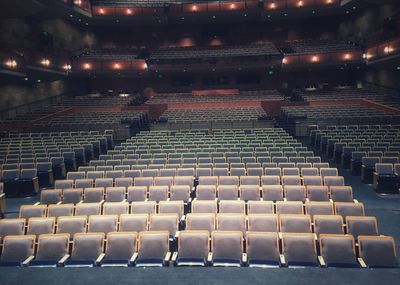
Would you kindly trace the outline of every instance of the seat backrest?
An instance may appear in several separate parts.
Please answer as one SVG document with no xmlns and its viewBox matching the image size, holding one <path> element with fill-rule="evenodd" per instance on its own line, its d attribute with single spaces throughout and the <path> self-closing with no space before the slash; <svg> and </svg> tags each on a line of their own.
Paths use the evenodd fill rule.
<svg viewBox="0 0 400 285">
<path fill-rule="evenodd" d="M 170 199 L 173 200 L 181 200 L 186 202 L 187 201 L 190 199 L 190 186 L 188 185 L 172 185 L 170 188 Z"/>
<path fill-rule="evenodd" d="M 26 223 L 25 219 L 1 219 L 0 222 L 0 239 L 3 237 L 10 235 L 23 235 L 25 231 L 25 223 Z"/>
<path fill-rule="evenodd" d="M 186 230 L 181 232 L 179 236 L 178 245 L 178 256 L 181 258 L 200 258 L 206 260 L 209 252 L 209 231 L 199 231 L 201 230 L 194 231 L 190 230 Z"/>
<path fill-rule="evenodd" d="M 237 176 L 220 176 L 219 179 L 219 185 L 230 185 L 239 186 L 239 177 Z"/>
<path fill-rule="evenodd" d="M 295 214 L 295 215 L 304 213 L 303 204 L 301 201 L 277 201 L 276 204 L 276 213 L 279 214 Z"/>
<path fill-rule="evenodd" d="M 356 265 L 357 263 L 355 248 L 355 243 L 354 239 L 352 235 L 343 235 L 325 234 L 321 234 L 319 238 L 320 244 L 320 252 L 327 266 L 334 265 L 342 265 L 351 264 Z"/>
<path fill-rule="evenodd" d="M 148 215 L 146 214 L 124 214 L 120 216 L 120 220 L 119 231 L 122 232 L 136 232 L 147 231 L 148 227 Z"/>
<path fill-rule="evenodd" d="M 156 208 L 157 204 L 156 201 L 136 201 L 131 203 L 131 213 L 134 214 L 152 214 L 156 213 Z"/>
<path fill-rule="evenodd" d="M 215 214 L 213 213 L 188 213 L 186 217 L 186 230 L 205 230 L 211 233 L 211 232 L 215 230 L 216 226 L 215 218 Z"/>
<path fill-rule="evenodd" d="M 105 253 L 105 260 L 130 260 L 133 255 L 137 250 L 137 232 L 114 232 L 107 235 L 107 241 Z"/>
<path fill-rule="evenodd" d="M 315 240 L 314 235 L 309 233 L 282 233 L 282 252 L 285 258 L 287 264 L 292 265 L 290 264 L 298 265 L 296 264 L 305 265 L 317 265 L 317 256 Z"/>
<path fill-rule="evenodd" d="M 193 200 L 191 204 L 191 212 L 194 213 L 216 213 L 217 211 L 217 202 L 212 200 L 209 201 L 205 200 Z"/>
<path fill-rule="evenodd" d="M 86 216 L 71 216 L 73 217 L 65 216 L 60 216 L 57 220 L 57 229 L 56 233 L 66 233 L 70 234 L 70 237 L 74 236 L 75 233 L 82 233 L 86 232 L 86 228 L 87 220 Z"/>
<path fill-rule="evenodd" d="M 139 232 L 138 257 L 140 259 L 158 259 L 163 260 L 169 250 L 169 231 L 150 231 L 146 232 Z"/>
<path fill-rule="evenodd" d="M 80 216 L 100 215 L 101 213 L 101 203 L 81 203 L 76 205 L 75 214 L 75 215 Z"/>
<path fill-rule="evenodd" d="M 28 220 L 28 225 L 27 234 L 39 235 L 42 234 L 50 234 L 54 233 L 55 227 L 55 218 L 53 217 L 46 217 L 48 218 L 41 217 L 33 217 Z"/>
<path fill-rule="evenodd" d="M 38 243 L 38 247 L 36 256 L 36 260 L 45 261 L 53 261 L 57 262 L 66 255 L 69 251 L 69 245 L 70 235 L 67 233 L 63 234 L 43 234 L 39 236 Z"/>
<path fill-rule="evenodd" d="M 277 215 L 273 214 L 249 214 L 248 217 L 248 231 L 255 232 L 278 232 L 279 227 L 278 224 L 278 220 Z"/>
<path fill-rule="evenodd" d="M 230 259 L 240 261 L 242 257 L 243 249 L 243 245 L 242 238 L 243 240 L 243 235 L 241 231 L 213 231 L 211 237 L 211 242 L 212 246 L 213 259 Z"/>
<path fill-rule="evenodd" d="M 254 261 L 258 261 L 279 262 L 279 238 L 277 233 L 267 232 L 248 232 L 246 236 L 246 248 L 247 258 L 250 264 Z"/>
<path fill-rule="evenodd" d="M 20 213 L 19 217 L 22 218 L 28 219 L 32 217 L 45 217 L 47 212 L 47 206 L 45 205 L 32 206 L 30 205 L 22 205 L 20 208 Z"/>
<path fill-rule="evenodd" d="M 342 202 L 341 202 L 338 202 L 334 203 L 335 207 L 335 211 L 336 215 L 340 215 L 344 217 L 349 216 L 363 216 L 365 215 L 363 203 Z"/>
<path fill-rule="evenodd" d="M 74 236 L 74 241 L 72 250 L 71 255 L 71 260 L 86 260 L 95 261 L 103 251 L 104 239 L 105 234 L 101 233 L 76 233 Z"/>
<path fill-rule="evenodd" d="M 150 217 L 149 231 L 168 231 L 170 236 L 175 236 L 176 232 L 178 229 L 178 225 L 179 219 L 178 214 L 175 214 L 172 213 L 168 214 L 152 214 Z"/>
<path fill-rule="evenodd" d="M 371 236 L 376 236 L 380 233 L 378 233 L 378 229 L 376 217 L 370 216 L 363 216 L 365 217 L 357 216 L 346 216 L 347 233 L 352 235 L 356 240 L 360 235 Z"/>
<path fill-rule="evenodd" d="M 373 267 L 398 266 L 399 264 L 396 253 L 396 246 L 393 237 L 387 236 L 358 236 L 359 250 L 359 256 L 365 261 L 368 266 Z"/>
<path fill-rule="evenodd" d="M 228 231 L 242 231 L 243 235 L 246 231 L 246 218 L 245 214 L 224 214 L 220 213 L 222 214 L 217 214 L 217 230 Z"/>
<path fill-rule="evenodd" d="M 199 200 L 214 200 L 216 197 L 216 185 L 210 184 L 201 184 L 197 186 L 196 193 L 196 198 Z"/>
<path fill-rule="evenodd" d="M 280 231 L 284 233 L 286 232 L 297 233 L 311 233 L 311 217 L 308 215 L 292 215 L 284 214 L 279 216 L 280 226 Z"/>
<path fill-rule="evenodd" d="M 353 202 L 353 196 L 352 187 L 350 186 L 332 186 L 330 187 L 331 195 L 330 194 L 331 198 L 334 202 Z"/>
<path fill-rule="evenodd" d="M 116 215 L 91 215 L 90 217 L 89 215 L 88 226 L 88 232 L 96 233 L 97 232 L 103 233 L 116 232 L 117 230 L 118 220 L 118 216 Z"/>
<path fill-rule="evenodd" d="M 17 236 L 11 235 L 5 237 L 3 241 L 3 246 L 2 253 L 0 257 L 0 262 L 16 262 L 21 263 L 29 257 L 34 254 L 35 246 L 35 239 L 36 239 L 35 235 L 25 235 Z"/>
<path fill-rule="evenodd" d="M 314 231 L 317 236 L 321 234 L 343 234 L 344 232 L 343 223 L 343 219 L 341 216 L 333 215 L 316 215 L 313 217 L 314 223 Z"/>
<path fill-rule="evenodd" d="M 230 200 L 223 200 L 219 202 L 219 213 L 240 213 L 245 214 L 245 203 L 243 200 L 237 201 L 239 200 L 228 201 Z"/>
</svg>

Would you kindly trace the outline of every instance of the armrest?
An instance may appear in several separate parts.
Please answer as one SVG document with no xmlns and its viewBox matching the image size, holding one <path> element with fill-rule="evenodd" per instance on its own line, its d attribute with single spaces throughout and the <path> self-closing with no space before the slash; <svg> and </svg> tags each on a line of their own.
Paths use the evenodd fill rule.
<svg viewBox="0 0 400 285">
<path fill-rule="evenodd" d="M 59 260 L 58 264 L 59 264 L 63 265 L 67 260 L 70 256 L 71 255 L 67 254 L 65 255 Z"/>
<path fill-rule="evenodd" d="M 171 261 L 175 263 L 177 259 L 178 256 L 178 252 L 174 252 L 172 256 Z"/>
<path fill-rule="evenodd" d="M 362 268 L 367 268 L 367 266 L 365 262 L 362 258 L 358 257 L 360 258 L 357 258 L 357 259 L 359 263 Z"/>
<path fill-rule="evenodd" d="M 242 261 L 243 263 L 247 263 L 247 255 L 248 254 L 244 253 L 242 255 Z"/>
<path fill-rule="evenodd" d="M 278 235 L 279 239 L 282 239 L 282 233 L 280 232 L 278 232 Z"/>
<path fill-rule="evenodd" d="M 127 202 L 127 199 L 123 199 L 122 202 Z"/>
<path fill-rule="evenodd" d="M 136 251 L 132 256 L 129 261 L 130 263 L 134 263 L 136 260 L 138 256 L 138 254 Z"/>
<path fill-rule="evenodd" d="M 331 199 L 329 199 L 329 202 L 331 203 L 335 202 Z"/>
<path fill-rule="evenodd" d="M 82 200 L 77 203 L 77 204 L 81 204 L 85 201 Z"/>
<path fill-rule="evenodd" d="M 171 258 L 171 252 L 167 252 L 165 258 L 164 257 L 164 262 L 169 262 Z"/>
<path fill-rule="evenodd" d="M 5 193 L 1 193 L 0 195 L 0 199 L 3 198 L 5 198 Z"/>
<path fill-rule="evenodd" d="M 184 222 L 186 219 L 186 215 L 183 215 L 180 220 L 182 222 Z"/>
<path fill-rule="evenodd" d="M 325 267 L 326 265 L 326 264 L 323 257 L 322 256 L 318 256 L 318 260 L 321 266 L 321 267 Z"/>
<path fill-rule="evenodd" d="M 209 252 L 207 259 L 208 262 L 212 262 L 213 256 L 212 252 Z"/>
<path fill-rule="evenodd" d="M 191 203 L 192 202 L 192 198 L 190 196 L 187 202 L 187 203 Z"/>
<path fill-rule="evenodd" d="M 179 238 L 180 231 L 176 231 L 174 238 L 176 239 Z"/>
<path fill-rule="evenodd" d="M 22 262 L 22 266 L 25 267 L 27 267 L 29 264 L 35 257 L 33 255 L 31 256 L 30 256 L 25 260 Z"/>
<path fill-rule="evenodd" d="M 280 263 L 282 264 L 286 264 L 286 261 L 284 255 L 280 254 L 279 259 L 280 257 Z"/>
<path fill-rule="evenodd" d="M 357 199 L 353 199 L 354 203 L 359 203 Z"/>
<path fill-rule="evenodd" d="M 105 257 L 105 253 L 101 253 L 98 258 L 97 258 L 95 262 L 98 264 L 100 264 L 104 258 Z"/>
<path fill-rule="evenodd" d="M 286 197 L 282 200 L 285 202 L 287 202 L 287 198 Z"/>
<path fill-rule="evenodd" d="M 99 202 L 100 204 L 104 204 L 105 200 L 104 199 Z"/>
<path fill-rule="evenodd" d="M 60 202 L 56 203 L 56 205 L 61 205 L 62 203 L 62 201 L 58 201 Z"/>
<path fill-rule="evenodd" d="M 39 206 L 40 204 L 40 202 L 36 202 L 33 206 Z"/>
</svg>

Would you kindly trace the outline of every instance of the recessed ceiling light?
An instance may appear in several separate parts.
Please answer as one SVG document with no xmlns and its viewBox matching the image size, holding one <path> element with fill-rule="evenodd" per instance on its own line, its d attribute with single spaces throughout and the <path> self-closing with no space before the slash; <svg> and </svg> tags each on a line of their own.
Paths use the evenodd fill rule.
<svg viewBox="0 0 400 285">
<path fill-rule="evenodd" d="M 39 83 L 42 81 L 39 79 L 36 81 Z"/>
<path fill-rule="evenodd" d="M 23 79 L 26 81 L 30 80 L 26 77 L 26 78 Z"/>
<path fill-rule="evenodd" d="M 74 16 L 71 14 L 68 16 L 72 18 Z"/>
<path fill-rule="evenodd" d="M 400 70 L 400 66 L 399 67 L 398 65 L 397 70 Z"/>
</svg>

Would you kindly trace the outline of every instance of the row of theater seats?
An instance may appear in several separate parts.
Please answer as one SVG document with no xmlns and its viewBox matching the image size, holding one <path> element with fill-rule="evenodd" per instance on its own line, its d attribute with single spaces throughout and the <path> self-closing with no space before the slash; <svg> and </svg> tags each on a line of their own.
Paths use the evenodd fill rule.
<svg viewBox="0 0 400 285">
<path fill-rule="evenodd" d="M 348 50 L 359 49 L 359 45 L 358 47 L 355 43 L 340 41 L 335 40 L 317 39 L 319 40 L 311 39 L 306 40 L 301 40 L 287 41 L 286 43 L 297 53 L 309 53 L 316 54 L 314 53 L 332 52 L 337 51 Z"/>
<path fill-rule="evenodd" d="M 259 107 L 242 107 L 240 108 L 231 108 L 209 109 L 173 109 L 167 110 L 160 116 L 159 121 L 162 122 L 186 123 L 195 122 L 224 121 L 222 122 L 233 121 L 255 121 L 261 117 L 267 117 L 267 113 L 263 109 Z"/>
<path fill-rule="evenodd" d="M 244 234 L 239 231 L 213 231 L 210 236 L 208 231 L 182 231 L 179 238 L 179 244 L 176 250 L 172 255 L 167 231 L 149 231 L 147 232 L 128 232 L 108 233 L 106 241 L 104 233 L 78 233 L 73 236 L 72 247 L 69 243 L 70 235 L 66 234 L 58 234 L 40 235 L 37 247 L 35 243 L 35 236 L 5 236 L 2 253 L 0 257 L 0 266 L 16 266 L 33 267 L 37 266 L 88 267 L 98 266 L 105 267 L 126 267 L 130 266 L 143 267 L 155 266 L 159 267 L 172 265 L 179 266 L 203 266 L 210 265 L 214 266 L 285 267 L 307 266 L 322 267 L 348 267 L 352 268 L 363 267 L 394 267 L 398 266 L 393 238 L 384 236 L 360 236 L 357 253 L 353 235 L 335 235 L 329 234 L 320 236 L 318 248 L 313 234 L 283 233 L 281 240 L 277 233 L 255 232 L 247 232 L 243 241 Z"/>
<path fill-rule="evenodd" d="M 276 90 L 260 90 L 256 91 L 242 91 L 238 94 L 230 94 L 226 96 L 216 95 L 204 95 L 200 96 L 189 93 L 160 93 L 153 97 L 148 100 L 145 104 L 160 104 L 183 103 L 206 102 L 221 102 L 244 101 L 255 101 L 278 100 L 282 100 L 284 99 L 283 95 Z"/>
<path fill-rule="evenodd" d="M 170 187 L 166 186 L 149 186 L 109 187 L 69 188 L 50 190 L 42 190 L 40 201 L 45 204 L 58 203 L 88 203 L 105 201 L 110 202 L 158 201 L 182 201 L 189 202 L 193 199 L 200 200 L 229 200 L 256 201 L 320 201 L 351 202 L 354 200 L 351 186 L 307 186 L 289 185 L 285 186 L 277 185 L 265 185 L 260 188 L 258 185 L 244 185 L 240 186 L 232 185 L 199 185 L 195 191 L 190 191 L 191 187 L 188 185 L 171 185 Z"/>
<path fill-rule="evenodd" d="M 334 101 L 338 100 L 360 99 L 369 100 L 388 106 L 395 108 L 400 109 L 400 105 L 398 102 L 398 95 L 385 92 L 386 93 L 381 93 L 372 90 L 349 87 L 347 88 L 338 88 L 331 90 L 314 90 L 310 91 L 298 90 L 294 90 L 294 93 L 305 101 Z"/>
<path fill-rule="evenodd" d="M 283 114 L 286 118 L 294 120 L 299 118 L 312 120 L 325 121 L 329 120 L 331 122 L 339 121 L 348 122 L 349 119 L 353 121 L 354 120 L 362 119 L 373 122 L 376 122 L 378 118 L 389 119 L 397 116 L 390 113 L 386 113 L 380 110 L 360 105 L 344 105 L 342 106 L 309 106 L 295 107 L 291 106 L 287 107 L 282 107 Z"/>
<path fill-rule="evenodd" d="M 87 203 L 71 204 L 56 204 L 22 205 L 20 211 L 20 218 L 29 219 L 35 217 L 44 217 L 57 218 L 61 216 L 103 215 L 112 215 L 141 214 L 150 215 L 158 213 L 166 216 L 176 215 L 180 221 L 183 221 L 188 214 L 230 214 L 247 215 L 257 214 L 268 215 L 272 214 L 287 215 L 297 215 L 311 217 L 318 215 L 340 216 L 345 219 L 348 216 L 364 216 L 364 204 L 356 202 L 314 202 L 288 201 L 278 201 L 275 203 L 271 201 L 249 201 L 246 203 L 243 201 L 234 201 L 224 200 L 219 202 L 206 200 L 194 200 L 191 204 L 188 211 L 183 201 L 161 201 L 158 203 L 154 201 L 131 202 L 133 203 L 123 202 Z"/>
</svg>

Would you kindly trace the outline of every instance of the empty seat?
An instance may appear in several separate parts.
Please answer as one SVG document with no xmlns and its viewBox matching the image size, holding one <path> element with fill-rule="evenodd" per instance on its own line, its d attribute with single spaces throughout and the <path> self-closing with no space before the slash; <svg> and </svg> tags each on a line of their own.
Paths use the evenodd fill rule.
<svg viewBox="0 0 400 285">
<path fill-rule="evenodd" d="M 100 215 L 91 215 L 90 217 L 89 215 L 88 226 L 88 232 L 96 233 L 97 232 L 108 234 L 110 232 L 116 232 L 117 230 L 118 220 L 118 216 L 116 215 L 104 215 L 106 216 Z"/>
<path fill-rule="evenodd" d="M 276 204 L 276 213 L 279 214 L 304 214 L 303 203 L 300 201 L 277 201 Z"/>
<path fill-rule="evenodd" d="M 284 257 L 285 261 L 284 263 L 289 266 L 318 266 L 316 247 L 314 235 L 307 233 L 282 233 L 282 253 Z"/>
<path fill-rule="evenodd" d="M 227 200 L 223 200 L 219 202 L 219 213 L 240 213 L 245 214 L 245 202 L 236 200 L 232 201 Z"/>
<path fill-rule="evenodd" d="M 197 186 L 196 193 L 196 198 L 199 200 L 215 200 L 216 198 L 216 185 L 212 184 L 201 184 Z"/>
<path fill-rule="evenodd" d="M 206 265 L 207 260 L 209 252 L 209 231 L 193 231 L 188 230 L 181 232 L 178 242 L 178 250 L 176 260 L 176 266 L 185 266 L 189 265 L 192 266 L 196 265 L 198 266 L 202 266 Z"/>
<path fill-rule="evenodd" d="M 396 254 L 396 249 L 395 242 L 393 237 L 385 236 L 359 236 L 358 240 L 359 246 L 359 255 L 363 260 L 367 266 L 371 268 L 378 267 L 398 267 L 399 263 Z"/>
<path fill-rule="evenodd" d="M 124 214 L 120 216 L 120 220 L 119 231 L 122 232 L 136 232 L 147 231 L 148 229 L 148 214 Z"/>
<path fill-rule="evenodd" d="M 19 236 L 9 235 L 4 238 L 2 252 L 0 258 L 0 266 L 20 266 L 27 265 L 33 258 L 35 247 L 35 236 L 31 235 Z"/>
<path fill-rule="evenodd" d="M 205 230 L 211 233 L 213 231 L 216 229 L 215 219 L 215 215 L 212 213 L 188 213 L 186 217 L 186 230 Z"/>
<path fill-rule="evenodd" d="M 115 215 L 128 214 L 129 212 L 129 203 L 127 202 L 105 202 L 103 205 L 103 215 Z"/>
<path fill-rule="evenodd" d="M 378 234 L 378 230 L 377 221 L 375 217 L 369 216 L 363 216 L 365 217 L 357 216 L 346 216 L 347 233 L 351 235 L 357 240 L 359 235 L 370 236 L 377 236 Z"/>
<path fill-rule="evenodd" d="M 77 179 L 79 180 L 75 180 L 75 188 L 89 188 L 93 187 L 93 179 Z"/>
<path fill-rule="evenodd" d="M 49 217 L 53 217 L 57 218 L 61 216 L 72 216 L 74 215 L 74 211 L 75 209 L 74 204 L 53 204 L 48 206 L 47 216 Z"/>
<path fill-rule="evenodd" d="M 20 235 L 24 235 L 25 231 L 25 226 L 26 222 L 25 219 L 1 219 L 0 222 L 0 244 L 2 244 L 4 236 Z"/>
<path fill-rule="evenodd" d="M 341 176 L 325 176 L 324 179 L 324 185 L 329 187 L 336 186 L 344 186 L 344 178 Z"/>
<path fill-rule="evenodd" d="M 332 186 L 330 187 L 331 193 L 331 199 L 335 202 L 353 202 L 353 198 L 352 187 L 350 186 Z"/>
<path fill-rule="evenodd" d="M 61 202 L 62 200 L 62 190 L 60 189 L 54 189 L 52 190 L 42 190 L 41 192 L 40 199 L 40 203 L 43 204 L 56 204 Z"/>
<path fill-rule="evenodd" d="M 282 185 L 301 185 L 301 177 L 299 176 L 292 175 L 294 176 L 282 176 Z"/>
<path fill-rule="evenodd" d="M 57 219 L 57 228 L 56 233 L 59 234 L 64 233 L 68 233 L 72 238 L 75 233 L 82 233 L 86 232 L 86 226 L 87 220 L 86 216 L 71 216 L 73 217 L 66 216 L 62 216 Z"/>
<path fill-rule="evenodd" d="M 104 201 L 104 188 L 102 187 L 99 187 L 95 188 L 85 188 L 84 193 L 84 200 L 82 200 L 86 203 L 99 203 Z"/>
<path fill-rule="evenodd" d="M 30 218 L 35 217 L 45 217 L 47 213 L 47 206 L 45 205 L 39 205 L 35 206 L 27 205 L 23 205 L 20 207 L 19 218 L 23 218 L 27 220 Z"/>
<path fill-rule="evenodd" d="M 145 201 L 147 198 L 147 187 L 145 186 L 132 186 L 127 188 L 127 200 L 128 202 L 141 201 Z"/>
<path fill-rule="evenodd" d="M 311 219 L 309 215 L 289 215 L 285 214 L 287 215 L 281 215 L 279 216 L 280 226 L 280 231 L 284 233 L 286 232 L 297 233 L 311 233 Z"/>
<path fill-rule="evenodd" d="M 103 252 L 104 238 L 104 233 L 75 233 L 73 241 L 73 245 L 70 258 L 64 262 L 64 266 L 70 266 L 74 267 L 79 266 L 91 267 L 95 266 L 97 260 Z"/>
<path fill-rule="evenodd" d="M 278 220 L 277 215 L 273 214 L 249 214 L 248 217 L 248 231 L 253 232 L 278 232 L 279 227 L 278 224 Z"/>
<path fill-rule="evenodd" d="M 319 186 L 323 184 L 321 176 L 303 176 L 303 185 L 308 186 L 313 186 L 311 185 Z"/>
<path fill-rule="evenodd" d="M 156 213 L 156 209 L 157 203 L 154 201 L 145 201 L 141 202 L 132 202 L 131 205 L 131 213 L 134 214 L 152 214 Z"/>
<path fill-rule="evenodd" d="M 188 202 L 190 199 L 190 191 L 191 189 L 189 185 L 172 185 L 170 189 L 170 199 L 174 201 L 181 200 L 185 202 Z"/>
<path fill-rule="evenodd" d="M 228 231 L 242 231 L 243 235 L 246 231 L 246 216 L 243 214 L 218 214 L 217 217 L 217 230 Z"/>
<path fill-rule="evenodd" d="M 39 267 L 48 266 L 55 266 L 64 258 L 68 255 L 69 251 L 69 245 L 70 235 L 66 233 L 64 234 L 44 234 L 39 236 L 37 252 L 34 260 L 29 263 L 29 266 L 41 266 Z"/>
<path fill-rule="evenodd" d="M 78 188 L 76 189 L 64 189 L 63 194 L 63 203 L 69 204 L 67 203 L 77 204 L 83 201 L 83 190 L 82 188 Z"/>
<path fill-rule="evenodd" d="M 220 176 L 219 179 L 219 185 L 228 185 L 239 186 L 239 177 L 237 176 Z"/>
<path fill-rule="evenodd" d="M 320 252 L 326 266 L 329 267 L 359 267 L 356 256 L 355 248 L 355 244 L 353 236 L 349 235 L 341 235 L 325 234 L 321 234 L 319 238 L 320 246 Z"/>
<path fill-rule="evenodd" d="M 126 191 L 125 187 L 107 187 L 105 191 L 105 201 L 108 202 L 121 202 L 125 200 L 125 197 Z"/>
<path fill-rule="evenodd" d="M 279 266 L 280 262 L 279 245 L 279 238 L 277 233 L 267 232 L 248 232 L 246 236 L 246 244 L 247 262 L 250 267 L 258 267 Z"/>
<path fill-rule="evenodd" d="M 344 219 L 348 216 L 365 216 L 364 207 L 363 203 L 340 202 L 339 202 L 335 202 L 337 203 L 334 203 L 335 207 L 335 211 L 336 215 L 341 215 Z"/>
<path fill-rule="evenodd" d="M 56 189 L 60 189 L 73 188 L 74 186 L 74 181 L 72 180 L 57 180 L 56 179 L 54 188 Z"/>
<path fill-rule="evenodd" d="M 241 176 L 240 179 L 240 184 L 243 185 L 255 185 L 259 186 L 260 184 L 260 177 L 258 176 Z"/>
<path fill-rule="evenodd" d="M 168 198 L 168 190 L 169 190 L 168 186 L 149 186 L 149 192 L 148 190 L 149 196 L 149 201 L 166 201 Z"/>
<path fill-rule="evenodd" d="M 222 185 L 218 186 L 218 199 L 221 200 L 237 200 L 238 198 L 238 186 L 234 185 Z"/>
<path fill-rule="evenodd" d="M 334 213 L 333 203 L 329 202 L 325 202 L 317 201 L 319 202 L 312 201 L 314 202 L 306 202 L 305 206 L 306 214 L 310 215 L 312 217 L 315 215 L 333 215 Z"/>
<path fill-rule="evenodd" d="M 107 234 L 107 240 L 104 258 L 102 259 L 101 264 L 102 267 L 107 266 L 107 267 L 112 266 L 112 267 L 119 266 L 127 267 L 133 263 L 136 256 L 137 248 L 137 232 L 115 232 Z"/>
<path fill-rule="evenodd" d="M 281 185 L 263 185 L 262 188 L 262 196 L 264 201 L 282 201 L 283 199 L 283 190 Z"/>
<path fill-rule="evenodd" d="M 307 197 L 309 200 L 310 201 L 329 201 L 329 190 L 327 186 L 318 186 L 312 185 L 314 186 L 307 186 L 306 188 L 307 193 Z"/>
<path fill-rule="evenodd" d="M 303 201 L 303 203 L 306 199 L 306 190 L 304 186 L 298 185 L 285 185 L 284 188 L 285 197 L 287 201 Z"/>
<path fill-rule="evenodd" d="M 144 266 L 163 266 L 167 264 L 170 258 L 169 245 L 169 231 L 150 231 L 148 232 L 140 232 L 139 234 L 138 253 L 138 257 L 135 264 L 139 267 Z"/>
<path fill-rule="evenodd" d="M 101 213 L 101 208 L 102 204 L 100 203 L 82 203 L 76 205 L 75 214 L 75 215 L 80 216 L 100 215 Z"/>
<path fill-rule="evenodd" d="M 151 231 L 168 231 L 170 236 L 171 237 L 175 237 L 176 233 L 177 235 L 179 219 L 178 214 L 174 214 L 170 213 L 170 214 L 154 214 L 150 216 L 150 220 L 149 229 Z"/>
<path fill-rule="evenodd" d="M 213 231 L 211 237 L 211 242 L 212 258 L 211 258 L 213 266 L 233 266 L 240 267 L 242 263 L 243 245 L 243 235 L 241 231 Z"/>
<path fill-rule="evenodd" d="M 249 200 L 255 201 L 260 200 L 260 189 L 259 185 L 243 185 L 241 186 L 240 187 L 240 192 L 239 190 L 240 195 L 240 199 L 246 201 L 251 201 Z"/>
<path fill-rule="evenodd" d="M 344 232 L 343 223 L 343 219 L 341 216 L 333 215 L 316 215 L 313 217 L 314 223 L 314 233 L 318 236 L 321 234 L 343 234 Z"/>
</svg>

